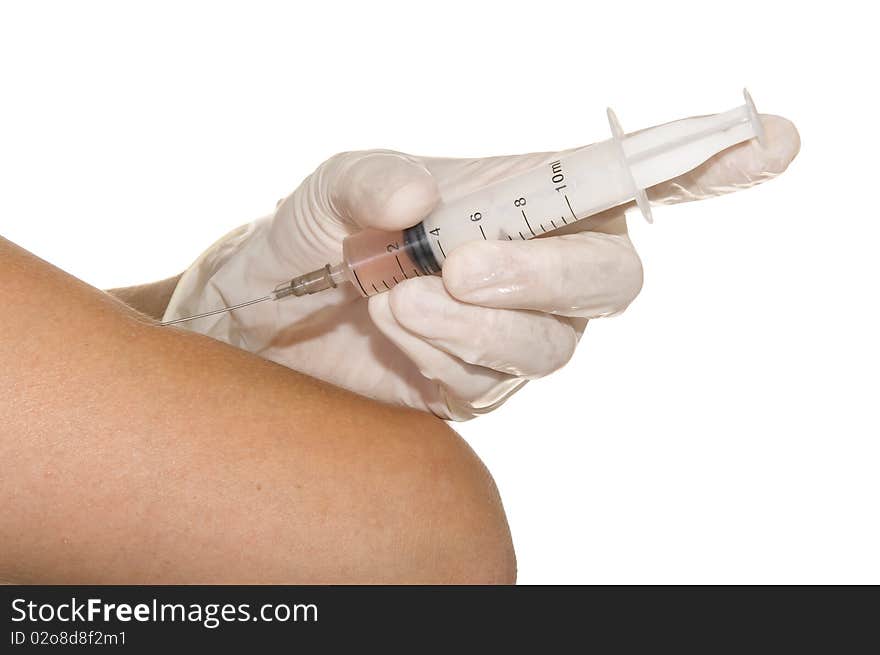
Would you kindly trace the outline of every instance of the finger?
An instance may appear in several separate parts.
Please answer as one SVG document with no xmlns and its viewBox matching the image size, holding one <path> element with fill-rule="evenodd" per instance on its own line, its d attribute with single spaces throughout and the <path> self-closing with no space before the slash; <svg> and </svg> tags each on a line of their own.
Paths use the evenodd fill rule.
<svg viewBox="0 0 880 655">
<path fill-rule="evenodd" d="M 484 367 L 468 363 L 430 344 L 405 328 L 397 321 L 391 308 L 389 294 L 385 293 L 370 297 L 368 306 L 371 319 L 379 330 L 406 354 L 424 377 L 437 382 L 454 419 L 464 419 L 497 407 L 524 384 L 526 380 Z"/>
<path fill-rule="evenodd" d="M 573 355 L 579 336 L 569 319 L 538 312 L 484 307 L 459 301 L 448 293 L 441 279 L 436 277 L 424 277 L 405 282 L 394 287 L 388 295 L 390 309 L 398 324 L 431 345 L 466 362 L 511 375 L 532 378 L 544 376 L 563 366 Z"/>
<path fill-rule="evenodd" d="M 321 185 L 334 213 L 344 220 L 360 227 L 370 227 L 385 230 L 396 230 L 414 225 L 424 218 L 439 202 L 439 194 L 436 182 L 431 174 L 418 159 L 403 154 L 390 151 L 366 151 L 340 154 L 328 161 L 321 173 Z"/>
<path fill-rule="evenodd" d="M 698 167 L 681 176 L 650 188 L 647 193 L 652 203 L 671 204 L 708 198 L 751 187 L 769 180 L 784 172 L 800 150 L 800 137 L 793 123 L 782 117 L 771 115 L 760 115 L 766 133 L 765 146 L 761 145 L 754 139 L 735 145 L 716 155 Z"/>
<path fill-rule="evenodd" d="M 448 291 L 459 300 L 489 307 L 527 309 L 586 318 L 603 317 L 621 312 L 631 303 L 641 289 L 643 274 L 640 260 L 627 235 L 583 232 L 574 234 L 522 241 L 483 241 L 464 244 L 450 254 L 443 267 L 443 280 Z"/>
</svg>

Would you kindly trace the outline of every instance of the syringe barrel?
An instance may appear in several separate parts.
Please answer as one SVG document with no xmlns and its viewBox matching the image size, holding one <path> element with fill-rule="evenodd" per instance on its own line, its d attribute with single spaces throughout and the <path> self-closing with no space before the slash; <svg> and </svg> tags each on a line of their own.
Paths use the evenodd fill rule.
<svg viewBox="0 0 880 655">
<path fill-rule="evenodd" d="M 464 243 L 477 240 L 526 240 L 557 229 L 631 198 L 631 185 L 610 142 L 604 142 L 572 152 L 564 159 L 553 160 L 532 170 L 488 186 L 474 193 L 440 206 L 420 224 L 399 232 L 364 230 L 344 240 L 344 267 L 349 280 L 365 297 L 386 291 L 406 278 L 439 273 L 448 254 Z M 590 194 L 577 193 L 577 189 L 585 184 L 591 188 Z M 579 171 L 577 178 L 569 172 L 574 163 Z"/>
<path fill-rule="evenodd" d="M 484 240 L 528 240 L 635 199 L 646 218 L 651 219 L 645 188 L 688 172 L 725 148 L 755 137 L 763 139 L 763 129 L 751 98 L 744 91 L 746 104 L 723 113 L 676 121 L 628 135 L 624 134 L 613 113 L 609 111 L 612 139 L 567 152 L 534 168 L 440 205 L 418 225 L 392 234 L 369 229 L 349 237 L 344 242 L 344 273 L 365 297 L 385 291 L 407 278 L 439 273 L 448 254 L 466 242 Z"/>
<path fill-rule="evenodd" d="M 564 227 L 569 224 L 633 198 L 632 185 L 613 142 L 605 141 L 567 153 L 564 157 L 555 158 L 528 171 L 498 182 L 439 207 L 423 221 L 424 229 L 433 253 L 442 266 L 447 255 L 465 242 L 476 240 L 527 240 Z"/>
</svg>

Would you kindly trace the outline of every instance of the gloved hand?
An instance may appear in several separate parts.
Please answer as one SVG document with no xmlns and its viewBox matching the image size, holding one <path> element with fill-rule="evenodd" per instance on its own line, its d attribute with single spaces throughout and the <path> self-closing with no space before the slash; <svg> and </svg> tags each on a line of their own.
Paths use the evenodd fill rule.
<svg viewBox="0 0 880 655">
<path fill-rule="evenodd" d="M 568 361 L 589 319 L 621 313 L 641 290 L 642 266 L 627 235 L 623 206 L 566 227 L 567 233 L 526 241 L 483 241 L 467 244 L 449 254 L 440 277 L 409 278 L 389 291 L 364 300 L 349 284 L 311 296 L 264 303 L 182 324 L 182 328 L 201 332 L 333 384 L 379 400 L 431 412 L 442 418 L 463 420 L 496 408 L 528 380 L 550 374 Z M 415 157 L 387 150 L 342 153 L 326 161 L 268 216 L 235 230 L 208 249 L 183 275 L 166 310 L 165 320 L 196 314 L 264 295 L 282 281 L 340 260 L 342 239 L 366 227 L 395 231 L 418 223 L 439 201 L 450 200 L 487 184 L 559 158 L 559 152 L 477 159 L 440 159 Z M 768 144 L 764 150 L 752 141 L 735 146 L 680 178 L 648 190 L 652 202 L 671 203 L 701 199 L 758 184 L 783 172 L 800 148 L 794 125 L 779 117 L 763 116 Z"/>
</svg>

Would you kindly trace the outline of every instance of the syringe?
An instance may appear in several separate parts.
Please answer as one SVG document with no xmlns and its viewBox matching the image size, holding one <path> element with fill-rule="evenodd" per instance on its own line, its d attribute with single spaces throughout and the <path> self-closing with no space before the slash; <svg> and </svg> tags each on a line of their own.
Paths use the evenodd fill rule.
<svg viewBox="0 0 880 655">
<path fill-rule="evenodd" d="M 439 206 L 418 225 L 394 233 L 368 229 L 347 237 L 343 242 L 342 263 L 322 267 L 282 283 L 265 296 L 202 314 L 166 321 L 164 326 L 228 311 L 260 302 L 316 293 L 350 282 L 364 298 L 389 290 L 406 279 L 439 273 L 448 254 L 464 243 L 477 240 L 526 240 L 551 232 L 603 211 L 634 200 L 647 222 L 653 222 L 646 189 L 692 170 L 722 150 L 755 137 L 763 145 L 764 130 L 750 95 L 743 89 L 745 104 L 724 113 L 680 120 L 626 135 L 611 108 L 606 111 L 613 138 L 569 152 L 557 160 L 485 187 L 453 201 Z"/>
</svg>

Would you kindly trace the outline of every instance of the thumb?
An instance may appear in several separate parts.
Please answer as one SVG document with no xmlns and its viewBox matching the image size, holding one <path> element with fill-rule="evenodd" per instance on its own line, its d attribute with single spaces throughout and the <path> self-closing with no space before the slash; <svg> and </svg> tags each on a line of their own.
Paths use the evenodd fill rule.
<svg viewBox="0 0 880 655">
<path fill-rule="evenodd" d="M 334 211 L 341 219 L 363 228 L 374 228 L 382 230 L 396 230 L 414 225 L 424 218 L 439 202 L 438 186 L 433 176 L 419 160 L 408 155 L 391 151 L 367 151 L 347 153 L 335 157 L 326 173 L 328 199 Z"/>
</svg>

